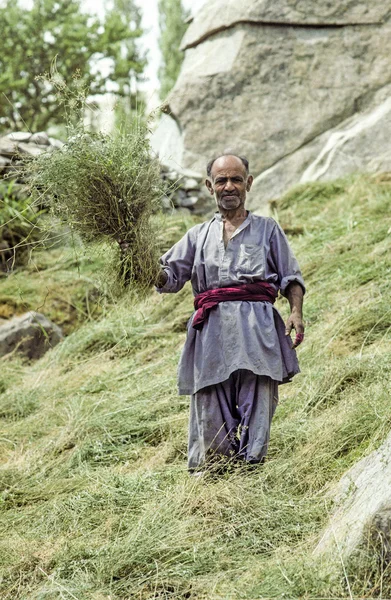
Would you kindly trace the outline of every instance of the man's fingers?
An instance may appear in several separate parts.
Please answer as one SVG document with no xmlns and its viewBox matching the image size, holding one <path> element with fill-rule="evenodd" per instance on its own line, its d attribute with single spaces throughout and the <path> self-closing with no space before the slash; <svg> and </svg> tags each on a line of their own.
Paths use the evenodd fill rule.
<svg viewBox="0 0 391 600">
<path fill-rule="evenodd" d="M 291 331 L 292 331 L 293 325 L 291 321 L 287 321 L 285 329 L 285 335 L 290 335 Z"/>
<path fill-rule="evenodd" d="M 304 333 L 297 333 L 295 337 L 294 344 L 293 342 L 292 348 L 295 348 L 303 342 L 304 338 Z"/>
</svg>

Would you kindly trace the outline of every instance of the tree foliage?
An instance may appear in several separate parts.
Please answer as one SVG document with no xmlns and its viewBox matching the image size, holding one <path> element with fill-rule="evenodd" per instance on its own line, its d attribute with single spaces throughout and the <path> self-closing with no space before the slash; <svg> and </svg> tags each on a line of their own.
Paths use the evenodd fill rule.
<svg viewBox="0 0 391 600">
<path fill-rule="evenodd" d="M 0 37 L 0 126 L 5 129 L 29 129 L 35 132 L 62 121 L 62 107 L 56 96 L 55 80 L 71 90 L 84 89 L 93 95 L 100 95 L 112 90 L 122 97 L 131 97 L 131 78 L 139 79 L 145 65 L 145 58 L 140 55 L 136 43 L 142 32 L 140 27 L 141 15 L 133 0 L 115 0 L 112 7 L 103 20 L 85 13 L 81 9 L 81 0 L 34 0 L 31 9 L 27 9 L 17 0 L 7 0 L 0 9 L 0 18 L 2 33 Z"/>
<path fill-rule="evenodd" d="M 160 95 L 163 100 L 166 97 L 174 85 L 178 76 L 183 59 L 183 52 L 178 48 L 187 28 L 186 20 L 189 15 L 184 9 L 180 0 L 159 0 L 159 13 L 160 35 L 159 43 L 162 54 L 162 63 L 159 72 L 159 77 L 161 84 Z"/>
</svg>

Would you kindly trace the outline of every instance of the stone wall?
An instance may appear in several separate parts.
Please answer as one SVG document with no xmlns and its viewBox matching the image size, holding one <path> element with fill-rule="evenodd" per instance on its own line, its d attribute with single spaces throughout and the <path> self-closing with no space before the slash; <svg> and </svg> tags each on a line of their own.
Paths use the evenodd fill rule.
<svg viewBox="0 0 391 600">
<path fill-rule="evenodd" d="M 12 175 L 14 168 L 22 157 L 29 156 L 33 157 L 38 155 L 45 151 L 51 151 L 62 146 L 62 142 L 54 138 L 49 137 L 46 132 L 40 132 L 33 134 L 26 132 L 15 132 L 4 136 L 0 137 L 0 177 Z"/>
<path fill-rule="evenodd" d="M 178 169 L 177 164 L 170 167 L 162 165 L 162 178 L 166 185 L 166 195 L 162 200 L 164 210 L 169 211 L 176 209 L 195 214 L 207 214 L 214 211 L 214 201 L 207 192 L 201 175 L 188 170 Z M 28 156 L 34 157 L 45 151 L 52 151 L 63 146 L 62 142 L 49 136 L 44 132 L 33 134 L 26 132 L 14 132 L 0 138 L 0 179 L 6 177 L 12 177 L 17 174 L 17 166 L 21 158 Z M 13 189 L 13 194 L 18 195 L 18 184 Z M 21 193 L 25 193 L 23 187 L 20 187 Z"/>
</svg>

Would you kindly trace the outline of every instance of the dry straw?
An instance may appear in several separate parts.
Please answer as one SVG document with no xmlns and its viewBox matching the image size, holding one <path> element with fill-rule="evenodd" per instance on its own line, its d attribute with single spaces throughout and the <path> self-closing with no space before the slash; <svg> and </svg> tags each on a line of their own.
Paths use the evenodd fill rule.
<svg viewBox="0 0 391 600">
<path fill-rule="evenodd" d="M 158 237 L 151 220 L 152 215 L 159 211 L 162 189 L 159 162 L 151 156 L 148 124 L 136 116 L 127 131 L 118 131 L 111 135 L 88 132 L 81 126 L 71 130 L 67 141 L 61 150 L 41 155 L 25 164 L 33 203 L 49 205 L 52 214 L 68 225 L 71 231 L 79 234 L 84 241 L 91 242 L 109 241 L 115 245 L 115 278 L 122 288 L 128 287 L 139 292 L 148 289 L 155 280 L 158 272 Z M 129 243 L 126 253 L 121 252 L 117 242 L 124 239 Z"/>
</svg>

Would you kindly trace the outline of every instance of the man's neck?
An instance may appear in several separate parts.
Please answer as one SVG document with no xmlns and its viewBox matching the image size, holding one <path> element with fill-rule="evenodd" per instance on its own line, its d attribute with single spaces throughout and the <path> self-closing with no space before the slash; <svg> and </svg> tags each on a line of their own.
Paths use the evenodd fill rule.
<svg viewBox="0 0 391 600">
<path fill-rule="evenodd" d="M 233 210 L 225 210 L 220 207 L 219 211 L 223 220 L 228 222 L 234 225 L 243 222 L 247 218 L 248 212 L 243 205 Z"/>
</svg>

